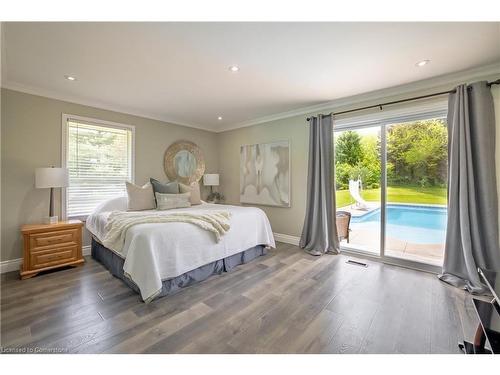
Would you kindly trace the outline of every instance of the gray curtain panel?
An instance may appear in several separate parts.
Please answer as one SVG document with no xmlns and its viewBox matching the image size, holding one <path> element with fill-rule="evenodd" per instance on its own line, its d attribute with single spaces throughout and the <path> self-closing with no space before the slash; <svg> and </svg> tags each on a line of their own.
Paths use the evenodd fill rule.
<svg viewBox="0 0 500 375">
<path fill-rule="evenodd" d="M 455 93 L 450 94 L 448 112 L 448 217 L 443 272 L 439 277 L 444 281 L 455 286 L 463 288 L 474 294 L 480 294 L 486 292 L 477 270 L 477 266 L 500 271 L 500 256 L 498 226 L 498 209 L 495 160 L 495 118 L 492 94 L 486 82 L 478 82 L 469 86 L 463 85 L 457 87 Z"/>
<path fill-rule="evenodd" d="M 340 251 L 335 219 L 335 194 L 333 180 L 333 119 L 331 115 L 327 116 L 319 115 L 310 119 L 309 125 L 310 129 L 307 191 L 306 212 L 303 229 L 299 246 L 312 255 L 320 255 L 327 252 L 336 254 Z"/>
</svg>

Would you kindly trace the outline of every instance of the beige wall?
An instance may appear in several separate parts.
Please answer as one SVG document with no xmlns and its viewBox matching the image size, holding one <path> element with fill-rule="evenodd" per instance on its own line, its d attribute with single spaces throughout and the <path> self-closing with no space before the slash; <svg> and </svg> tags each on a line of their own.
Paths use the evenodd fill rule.
<svg viewBox="0 0 500 375">
<path fill-rule="evenodd" d="M 286 139 L 290 140 L 291 168 L 291 206 L 286 208 L 265 206 L 260 206 L 267 214 L 274 232 L 296 236 L 300 235 L 303 223 L 305 208 L 308 144 L 308 127 L 304 115 L 290 118 L 278 120 L 267 123 L 225 132 L 219 134 L 219 159 L 220 189 L 226 197 L 226 203 L 239 204 L 240 146 L 249 144 L 262 143 Z"/>
<path fill-rule="evenodd" d="M 64 113 L 135 125 L 135 181 L 139 184 L 145 183 L 151 176 L 166 181 L 162 163 L 164 151 L 172 142 L 183 139 L 195 142 L 204 152 L 207 172 L 218 172 L 217 135 L 214 133 L 143 118 L 23 93 L 2 88 L 1 97 L 1 119 L 2 123 L 1 146 L 1 208 L 1 261 L 20 258 L 22 242 L 19 230 L 22 224 L 39 222 L 48 212 L 49 190 L 34 188 L 34 168 L 53 165 L 59 166 L 61 162 L 61 115 Z M 56 212 L 60 213 L 60 199 L 58 194 L 56 198 Z M 84 243 L 89 245 L 89 237 L 86 233 Z"/>
<path fill-rule="evenodd" d="M 48 191 L 33 189 L 35 167 L 60 164 L 61 150 L 61 114 L 65 113 L 136 125 L 136 183 L 144 183 L 150 176 L 165 179 L 162 163 L 164 150 L 173 142 L 180 139 L 186 139 L 197 143 L 205 153 L 207 172 L 219 172 L 221 177 L 220 191 L 225 194 L 227 203 L 239 205 L 239 151 L 241 145 L 289 139 L 291 148 L 291 208 L 260 206 L 268 215 L 274 232 L 299 237 L 302 229 L 305 207 L 308 143 L 308 127 L 305 119 L 309 115 L 301 115 L 217 134 L 138 117 L 2 89 L 1 94 L 1 118 L 2 122 L 1 145 L 1 208 L 1 261 L 20 258 L 22 245 L 19 229 L 22 224 L 39 222 L 48 210 Z M 495 85 L 492 91 L 494 96 L 497 128 L 497 149 L 496 153 L 498 188 L 500 197 L 500 87 Z M 397 96 L 380 96 L 375 102 L 395 99 L 447 89 L 452 85 L 444 86 Z M 350 105 L 354 107 L 376 103 L 371 101 Z M 56 208 L 59 213 L 60 198 L 56 198 Z M 89 244 L 89 237 L 86 233 L 85 244 Z M 498 77 L 490 76 L 483 79 L 491 80 Z M 337 111 L 348 107 L 336 107 Z M 321 112 L 328 113 L 328 109 Z"/>
<path fill-rule="evenodd" d="M 219 172 L 221 176 L 221 192 L 226 195 L 227 203 L 239 204 L 239 151 L 241 145 L 273 141 L 283 139 L 289 139 L 291 150 L 291 208 L 259 206 L 265 211 L 269 218 L 274 232 L 294 236 L 300 236 L 302 229 L 305 211 L 308 147 L 308 126 L 306 120 L 308 114 L 268 122 L 244 128 L 224 132 L 219 134 Z M 422 91 L 416 91 L 395 96 L 380 96 L 374 101 L 360 102 L 349 107 L 345 106 L 323 110 L 322 113 L 326 113 L 378 103 L 447 90 L 454 85 L 447 84 Z M 497 129 L 497 177 L 499 181 L 498 185 L 500 194 L 500 92 L 499 86 L 494 86 Z M 497 75 L 481 78 L 487 80 L 493 80 L 499 77 Z M 457 80 L 456 84 L 460 84 L 462 80 Z M 389 108 L 396 109 L 396 105 Z M 354 96 L 353 102 L 357 100 Z"/>
</svg>

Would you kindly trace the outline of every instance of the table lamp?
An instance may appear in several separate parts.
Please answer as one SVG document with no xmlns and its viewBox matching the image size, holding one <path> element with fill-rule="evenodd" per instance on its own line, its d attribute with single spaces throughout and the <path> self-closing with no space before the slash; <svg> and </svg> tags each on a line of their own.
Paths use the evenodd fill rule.
<svg viewBox="0 0 500 375">
<path fill-rule="evenodd" d="M 224 200 L 224 196 L 218 192 L 214 192 L 213 190 L 213 186 L 219 186 L 219 174 L 205 174 L 203 177 L 203 184 L 206 186 L 210 186 L 211 192 L 207 198 L 207 201 L 210 202 L 216 203 Z"/>
<path fill-rule="evenodd" d="M 213 186 L 219 186 L 219 174 L 204 174 L 203 179 L 203 184 L 206 186 L 210 186 L 211 189 L 211 193 L 213 193 Z"/>
<path fill-rule="evenodd" d="M 69 183 L 68 169 L 62 168 L 49 167 L 47 168 L 37 168 L 35 172 L 35 188 L 50 188 L 50 193 L 49 216 L 43 219 L 45 224 L 54 224 L 58 222 L 58 216 L 54 215 L 54 188 L 67 187 Z"/>
</svg>

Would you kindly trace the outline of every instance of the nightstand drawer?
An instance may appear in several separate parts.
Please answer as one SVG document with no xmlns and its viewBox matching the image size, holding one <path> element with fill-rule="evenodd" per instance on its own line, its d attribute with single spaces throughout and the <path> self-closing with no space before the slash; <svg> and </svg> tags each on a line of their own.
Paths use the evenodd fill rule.
<svg viewBox="0 0 500 375">
<path fill-rule="evenodd" d="M 30 234 L 30 247 L 32 251 L 42 250 L 48 247 L 56 245 L 60 246 L 62 244 L 77 244 L 79 229 L 70 229 L 66 230 L 56 231 L 50 232 Z"/>
<path fill-rule="evenodd" d="M 39 251 L 31 254 L 30 258 L 31 268 L 35 269 L 38 268 L 43 268 L 77 259 L 78 247 L 76 246 L 68 246 L 66 247 L 59 247 L 56 249 L 52 249 L 44 251 Z"/>
</svg>

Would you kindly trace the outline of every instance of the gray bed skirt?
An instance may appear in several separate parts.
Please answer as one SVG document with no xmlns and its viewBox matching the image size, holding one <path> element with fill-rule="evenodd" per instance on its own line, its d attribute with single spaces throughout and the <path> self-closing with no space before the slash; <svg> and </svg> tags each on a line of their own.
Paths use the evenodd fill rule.
<svg viewBox="0 0 500 375">
<path fill-rule="evenodd" d="M 210 263 L 185 273 L 174 278 L 168 279 L 162 281 L 162 290 L 154 299 L 173 294 L 183 288 L 204 280 L 213 275 L 231 271 L 235 267 L 241 264 L 247 263 L 256 258 L 267 254 L 266 246 L 259 245 L 228 257 Z M 136 292 L 140 294 L 139 289 L 135 283 L 124 275 L 123 267 L 124 263 L 124 259 L 120 257 L 97 241 L 92 237 L 91 257 L 104 265 L 110 272 L 114 276 L 122 280 L 128 286 Z"/>
</svg>

